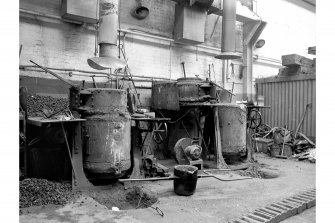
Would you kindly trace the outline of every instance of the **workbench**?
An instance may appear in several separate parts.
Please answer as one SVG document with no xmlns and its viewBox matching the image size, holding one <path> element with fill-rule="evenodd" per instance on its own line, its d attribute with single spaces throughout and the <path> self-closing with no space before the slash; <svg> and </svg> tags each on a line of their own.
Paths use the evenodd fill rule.
<svg viewBox="0 0 335 223">
<path fill-rule="evenodd" d="M 48 124 L 65 123 L 69 123 L 82 122 L 87 120 L 85 119 L 80 119 L 64 120 L 52 119 L 48 119 L 41 117 L 29 117 L 27 120 L 27 124 L 29 124 L 40 127 L 44 125 L 44 124 Z"/>
</svg>

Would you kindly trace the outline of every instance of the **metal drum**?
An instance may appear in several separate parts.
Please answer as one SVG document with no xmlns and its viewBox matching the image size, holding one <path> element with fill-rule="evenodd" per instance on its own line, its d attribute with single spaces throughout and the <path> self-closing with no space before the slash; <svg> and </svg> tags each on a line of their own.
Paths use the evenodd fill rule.
<svg viewBox="0 0 335 223">
<path fill-rule="evenodd" d="M 127 110 L 127 96 L 125 91 L 121 90 L 106 88 L 96 88 L 92 89 L 85 89 L 91 93 L 82 98 L 83 106 L 81 107 L 83 118 L 87 119 L 84 128 L 84 168 L 85 172 L 90 178 L 99 179 L 110 179 L 122 177 L 131 167 L 131 150 L 130 139 L 131 121 L 130 116 Z"/>
<path fill-rule="evenodd" d="M 219 122 L 221 137 L 221 142 L 223 155 L 228 156 L 244 155 L 246 152 L 246 126 L 247 120 L 246 116 L 247 114 L 246 105 L 228 104 L 227 105 L 219 107 Z"/>
</svg>

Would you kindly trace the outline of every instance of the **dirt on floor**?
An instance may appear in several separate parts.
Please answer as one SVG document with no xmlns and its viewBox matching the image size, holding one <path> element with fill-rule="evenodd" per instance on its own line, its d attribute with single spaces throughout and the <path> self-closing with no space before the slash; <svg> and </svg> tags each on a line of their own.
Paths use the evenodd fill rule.
<svg viewBox="0 0 335 223">
<path fill-rule="evenodd" d="M 85 195 L 91 197 L 99 203 L 106 206 L 109 209 L 117 208 L 121 210 L 125 210 L 141 208 L 146 208 L 157 202 L 158 200 L 157 192 L 151 190 L 144 185 L 136 185 L 129 188 L 125 189 L 123 185 L 116 183 L 111 189 L 105 190 L 93 190 L 82 192 Z"/>
<path fill-rule="evenodd" d="M 20 214 L 29 212 L 29 207 L 34 206 L 42 206 L 42 208 L 49 205 L 64 205 L 80 195 L 85 195 L 91 197 L 100 204 L 105 206 L 111 210 L 115 208 L 123 210 L 146 208 L 158 202 L 158 196 L 156 191 L 151 190 L 149 184 L 134 184 L 129 187 L 126 187 L 119 183 L 114 183 L 109 189 L 99 190 L 91 190 L 75 193 L 71 191 L 71 184 L 54 182 L 43 179 L 37 179 L 29 178 L 31 179 L 26 179 L 20 182 Z M 213 170 L 212 173 L 218 175 L 229 175 L 233 173 L 243 176 L 248 176 L 254 178 L 266 178 L 267 174 L 264 174 L 265 170 L 269 173 L 269 166 L 255 162 L 250 164 L 246 169 L 233 171 L 217 171 Z M 30 208 L 32 211 L 34 208 Z"/>
<path fill-rule="evenodd" d="M 253 163 L 252 162 L 248 168 L 246 168 L 248 169 L 235 171 L 238 174 L 242 176 L 248 176 L 254 178 L 262 178 L 267 179 L 279 177 L 280 173 L 280 171 L 276 168 L 270 167 L 269 165 L 263 164 L 256 162 Z"/>
<path fill-rule="evenodd" d="M 109 222 L 118 223 L 131 222 L 135 223 L 152 222 L 180 222 L 184 223 L 201 222 L 228 222 L 254 210 L 311 188 L 315 188 L 315 164 L 295 161 L 270 158 L 264 155 L 257 154 L 256 158 L 258 162 L 252 163 L 244 170 L 240 170 L 242 175 L 255 176 L 251 179 L 225 182 L 212 178 L 200 178 L 197 183 L 196 192 L 191 196 L 179 196 L 174 193 L 172 181 L 162 181 L 139 183 L 126 186 L 117 183 L 106 190 L 95 190 L 82 192 L 78 199 L 63 206 L 53 206 L 47 205 L 43 208 L 32 206 L 29 211 L 20 216 L 20 222 L 34 223 L 57 222 Z M 279 173 L 279 178 L 266 179 L 265 173 Z M 211 171 L 212 174 L 221 175 L 223 171 Z M 238 171 L 228 171 L 224 174 L 234 174 Z M 162 211 L 164 215 L 159 214 L 157 208 Z M 151 202 L 157 202 L 150 207 Z M 143 208 L 147 206 L 151 208 Z"/>
<path fill-rule="evenodd" d="M 217 175 L 231 175 L 236 174 L 242 176 L 250 177 L 255 178 L 262 178 L 266 179 L 279 177 L 280 173 L 280 171 L 276 168 L 274 168 L 268 165 L 254 161 L 254 162 L 246 164 L 242 166 L 237 167 L 238 170 L 234 170 L 232 167 L 232 171 L 228 171 L 216 170 L 215 169 L 211 170 L 211 173 Z"/>
</svg>

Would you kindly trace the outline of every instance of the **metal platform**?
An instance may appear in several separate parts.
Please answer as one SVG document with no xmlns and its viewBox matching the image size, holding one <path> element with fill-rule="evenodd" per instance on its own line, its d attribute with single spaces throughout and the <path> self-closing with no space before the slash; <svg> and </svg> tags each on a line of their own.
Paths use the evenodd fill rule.
<svg viewBox="0 0 335 223">
<path fill-rule="evenodd" d="M 83 122 L 87 120 L 85 119 L 80 119 L 64 120 L 52 119 L 48 119 L 41 117 L 30 117 L 27 119 L 27 123 L 33 125 L 40 127 L 45 124 L 56 123 L 68 123 L 79 122 Z"/>
</svg>

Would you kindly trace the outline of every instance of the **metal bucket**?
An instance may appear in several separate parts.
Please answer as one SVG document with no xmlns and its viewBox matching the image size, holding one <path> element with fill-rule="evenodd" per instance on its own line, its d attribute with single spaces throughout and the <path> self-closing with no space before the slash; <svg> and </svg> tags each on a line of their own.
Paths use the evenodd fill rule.
<svg viewBox="0 0 335 223">
<path fill-rule="evenodd" d="M 84 126 L 84 169 L 86 174 L 95 179 L 110 179 L 122 177 L 131 167 L 131 150 L 130 139 L 131 121 L 130 116 L 127 110 L 127 96 L 125 91 L 121 90 L 106 88 L 96 89 L 86 89 L 93 94 L 85 98 L 83 109 L 84 109 L 83 116 L 87 120 Z"/>
<path fill-rule="evenodd" d="M 247 111 L 245 105 L 231 104 L 227 104 L 227 105 L 219 107 L 219 122 L 221 137 L 221 142 L 223 155 L 230 156 L 243 155 L 246 151 L 246 125 L 247 121 L 246 117 Z"/>
<path fill-rule="evenodd" d="M 178 165 L 174 167 L 174 176 L 176 177 L 174 180 L 174 192 L 179 195 L 188 196 L 194 194 L 196 187 L 197 181 L 198 175 L 197 177 L 198 168 L 194 166 L 186 165 Z"/>
</svg>

